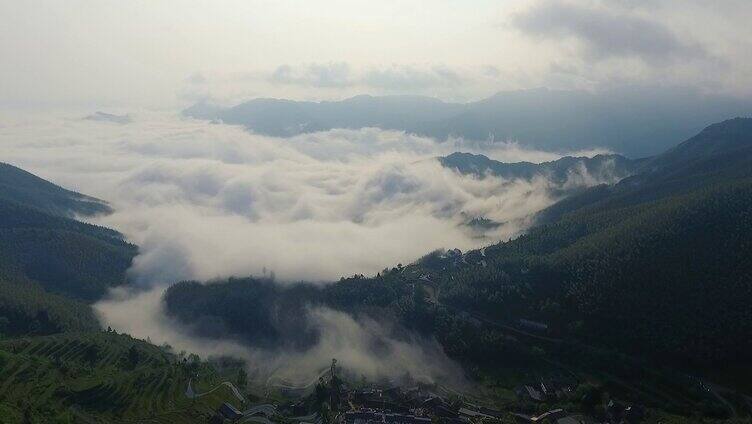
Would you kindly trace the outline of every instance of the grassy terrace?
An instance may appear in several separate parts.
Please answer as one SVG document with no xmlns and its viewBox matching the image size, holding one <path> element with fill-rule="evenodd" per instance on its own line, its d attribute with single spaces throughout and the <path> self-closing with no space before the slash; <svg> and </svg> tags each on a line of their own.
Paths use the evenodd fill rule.
<svg viewBox="0 0 752 424">
<path fill-rule="evenodd" d="M 185 360 L 160 348 L 124 335 L 100 332 L 68 334 L 7 340 L 0 342 L 0 423 L 23 422 L 25 415 L 33 422 L 147 422 L 154 423 L 187 422 L 204 422 L 222 402 L 235 399 L 229 389 L 220 388 L 195 400 L 188 399 L 185 394 L 189 379 L 193 376 L 194 387 L 199 392 L 217 383 L 217 375 L 204 363 Z"/>
</svg>

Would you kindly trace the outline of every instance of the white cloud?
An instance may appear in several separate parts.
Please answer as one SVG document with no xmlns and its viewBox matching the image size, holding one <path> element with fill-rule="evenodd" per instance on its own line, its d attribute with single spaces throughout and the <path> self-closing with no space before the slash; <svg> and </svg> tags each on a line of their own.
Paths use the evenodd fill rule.
<svg viewBox="0 0 752 424">
<path fill-rule="evenodd" d="M 65 2 L 0 2 L 0 55 L 6 59 L 0 69 L 0 108 L 106 107 L 172 107 L 207 97 L 230 102 L 253 97 L 277 97 L 299 99 L 336 99 L 363 93 L 427 94 L 454 100 L 479 99 L 501 90 L 547 87 L 556 88 L 597 88 L 617 78 L 630 83 L 659 84 L 667 82 L 713 91 L 750 96 L 749 21 L 752 3 L 745 0 L 714 2 L 691 0 L 664 0 L 648 2 L 596 0 L 568 0 L 579 12 L 553 20 L 553 29 L 566 28 L 601 56 L 614 52 L 648 52 L 648 58 L 660 57 L 660 46 L 700 45 L 726 67 L 686 60 L 686 55 L 679 55 L 676 60 L 657 64 L 654 73 L 624 61 L 594 69 L 578 65 L 579 75 L 567 81 L 549 72 L 551 63 L 587 62 L 580 49 L 571 49 L 570 37 L 563 36 L 545 41 L 520 34 L 512 23 L 513 17 L 543 2 L 530 0 L 484 1 L 468 3 L 441 1 L 426 6 L 423 2 L 387 0 L 377 2 L 324 0 L 309 4 L 247 0 L 225 0 L 218 5 L 196 2 L 175 7 L 171 2 L 87 2 L 72 0 Z M 283 63 L 292 68 L 287 80 L 307 83 L 281 84 L 269 81 L 269 75 Z M 370 87 L 354 84 L 370 70 L 376 70 Z M 595 16 L 580 11 L 592 9 L 604 12 Z M 252 76 L 239 81 L 232 76 Z M 649 23 L 657 21 L 664 30 Z M 490 65 L 501 72 L 488 71 Z"/>
<path fill-rule="evenodd" d="M 146 338 L 157 344 L 168 344 L 177 352 L 182 350 L 197 353 L 204 358 L 215 356 L 230 356 L 245 360 L 249 367 L 251 380 L 258 384 L 312 387 L 318 380 L 319 372 L 327 370 L 332 358 L 337 358 L 340 366 L 355 373 L 355 377 L 365 376 L 370 379 L 403 377 L 407 371 L 417 380 L 425 382 L 439 381 L 456 387 L 465 383 L 462 370 L 444 354 L 442 349 L 436 341 L 412 337 L 397 339 L 390 336 L 389 327 L 364 317 L 356 318 L 344 313 L 326 308 L 315 308 L 307 311 L 309 325 L 318 331 L 320 338 L 313 346 L 305 350 L 286 350 L 253 348 L 230 340 L 203 339 L 189 336 L 182 324 L 165 317 L 161 300 L 162 289 L 156 289 L 134 295 L 115 290 L 112 299 L 96 304 L 96 310 L 102 320 L 120 331 Z M 379 346 L 379 354 L 373 354 L 374 344 Z M 135 315 L 134 310 L 143 311 Z"/>
<path fill-rule="evenodd" d="M 321 331 L 321 342 L 308 351 L 281 353 L 247 348 L 227 341 L 208 341 L 187 337 L 180 327 L 163 316 L 159 297 L 166 285 L 182 279 L 205 280 L 223 276 L 261 274 L 263 268 L 274 270 L 279 281 L 332 281 L 354 273 L 374 274 L 385 267 L 410 262 L 437 248 L 459 247 L 463 250 L 515 235 L 529 224 L 530 214 L 552 203 L 551 183 L 543 178 L 530 181 L 505 181 L 494 178 L 471 178 L 441 167 L 434 157 L 458 150 L 478 152 L 506 161 L 555 159 L 557 154 L 524 150 L 514 143 L 467 143 L 458 139 L 443 143 L 398 132 L 373 129 L 328 131 L 284 139 L 253 135 L 239 128 L 157 114 L 133 114 L 129 124 L 47 116 L 12 117 L 0 125 L 0 152 L 3 159 L 64 186 L 111 202 L 116 212 L 94 222 L 120 230 L 140 248 L 129 275 L 146 291 L 134 293 L 115 292 L 113 298 L 96 305 L 104 324 L 157 343 L 165 342 L 206 355 L 231 354 L 260 364 L 259 375 L 280 377 L 277 368 L 304 371 L 283 377 L 304 379 L 335 356 L 365 375 L 398 375 L 406 370 L 432 377 L 455 373 L 449 361 L 432 341 L 392 339 L 380 325 L 324 309 L 311 311 L 311 320 Z M 470 216 L 483 216 L 505 224 L 483 240 L 461 224 Z M 368 353 L 375 339 L 387 344 L 389 355 L 379 358 Z M 588 185 L 598 182 L 584 177 L 571 179 L 571 184 Z"/>
<path fill-rule="evenodd" d="M 539 3 L 534 7 L 514 17 L 514 23 L 521 30 L 534 36 L 553 39 L 572 37 L 580 41 L 591 61 L 617 57 L 636 57 L 653 64 L 663 64 L 681 59 L 705 58 L 707 54 L 704 48 L 691 39 L 682 39 L 662 23 L 618 8 L 584 6 L 576 3 L 560 1 L 548 1 Z"/>
<path fill-rule="evenodd" d="M 460 139 L 441 144 L 425 138 L 376 129 L 336 130 L 282 139 L 252 135 L 239 128 L 146 113 L 127 125 L 67 119 L 18 122 L 2 127 L 2 146 L 4 159 L 83 192 L 111 201 L 117 212 L 96 222 L 117 228 L 142 248 L 131 273 L 143 284 L 170 283 L 178 279 L 206 279 L 218 276 L 257 274 L 264 267 L 274 269 L 281 280 L 332 280 L 355 273 L 374 273 L 392 264 L 409 262 L 434 249 L 444 247 L 471 248 L 483 243 L 463 228 L 464 214 L 483 216 L 506 223 L 493 237 L 508 238 L 524 228 L 528 215 L 552 203 L 547 181 L 506 181 L 465 177 L 441 167 L 433 157 L 457 150 L 480 151 L 497 158 L 515 161 L 526 159 L 537 161 L 555 158 L 556 154 L 523 150 L 514 143 L 466 143 Z"/>
</svg>

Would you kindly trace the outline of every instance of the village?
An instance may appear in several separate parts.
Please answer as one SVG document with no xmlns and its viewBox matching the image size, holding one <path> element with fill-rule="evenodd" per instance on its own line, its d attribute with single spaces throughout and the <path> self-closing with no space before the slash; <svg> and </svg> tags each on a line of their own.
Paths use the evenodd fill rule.
<svg viewBox="0 0 752 424">
<path fill-rule="evenodd" d="M 643 407 L 611 400 L 594 416 L 560 407 L 545 408 L 558 403 L 596 403 L 594 399 L 577 399 L 578 396 L 593 396 L 589 393 L 583 395 L 575 390 L 579 383 L 570 377 L 554 375 L 529 381 L 514 390 L 519 402 L 499 408 L 489 407 L 486 401 L 453 390 L 437 384 L 429 384 L 413 381 L 409 377 L 371 384 L 352 386 L 339 376 L 335 358 L 329 370 L 319 378 L 318 383 L 312 391 L 285 391 L 286 396 L 290 396 L 289 402 L 280 403 L 265 403 L 248 407 L 243 411 L 228 402 L 222 403 L 210 420 L 211 424 L 239 423 L 348 424 L 370 424 L 374 423 L 417 424 L 443 423 L 456 424 L 483 423 L 542 423 L 555 424 L 634 423 L 643 422 L 645 411 Z"/>
</svg>

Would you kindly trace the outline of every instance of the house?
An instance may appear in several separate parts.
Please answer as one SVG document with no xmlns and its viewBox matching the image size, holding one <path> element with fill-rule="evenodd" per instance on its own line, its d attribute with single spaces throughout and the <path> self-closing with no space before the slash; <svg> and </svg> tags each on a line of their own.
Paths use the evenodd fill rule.
<svg viewBox="0 0 752 424">
<path fill-rule="evenodd" d="M 511 413 L 512 416 L 516 418 L 520 422 L 537 423 L 550 422 L 554 422 L 565 415 L 565 410 L 558 408 L 546 412 L 537 416 L 529 416 L 524 414 L 516 413 Z"/>
<path fill-rule="evenodd" d="M 614 420 L 618 421 L 622 416 L 625 410 L 625 406 L 619 402 L 612 400 L 607 403 L 606 411 Z"/>
<path fill-rule="evenodd" d="M 349 411 L 341 416 L 342 422 L 345 424 L 362 424 L 378 422 L 383 422 L 383 416 L 373 411 L 367 410 L 361 411 Z"/>
<path fill-rule="evenodd" d="M 382 410 L 363 410 L 359 411 L 347 411 L 341 421 L 345 424 L 359 424 L 380 423 L 403 424 L 430 424 L 431 422 L 430 418 L 420 417 L 410 414 L 389 413 Z"/>
<path fill-rule="evenodd" d="M 543 422 L 545 420 L 555 420 L 562 417 L 565 413 L 564 409 L 558 408 L 559 409 L 554 409 L 546 412 L 542 414 L 531 418 L 531 422 L 535 423 L 539 422 Z"/>
<path fill-rule="evenodd" d="M 521 398 L 529 398 L 534 401 L 539 402 L 543 401 L 543 397 L 540 391 L 529 385 L 525 385 L 517 389 L 517 395 Z"/>
<path fill-rule="evenodd" d="M 491 415 L 482 412 L 469 409 L 462 407 L 464 408 L 460 408 L 458 412 L 461 417 L 474 418 L 484 418 L 495 419 L 498 418 Z"/>
<path fill-rule="evenodd" d="M 218 413 L 227 419 L 233 420 L 237 420 L 243 417 L 242 413 L 229 403 L 225 402 L 220 407 L 218 410 Z"/>
<path fill-rule="evenodd" d="M 567 417 L 563 417 L 556 420 L 556 424 L 582 424 L 585 422 L 584 421 L 574 416 L 565 416 Z"/>
<path fill-rule="evenodd" d="M 518 322 L 519 326 L 529 330 L 540 331 L 548 331 L 548 325 L 543 323 L 525 319 L 519 319 Z"/>
<path fill-rule="evenodd" d="M 431 424 L 431 418 L 419 417 L 409 414 L 401 414 L 385 413 L 384 416 L 384 420 L 386 423 L 401 424 Z"/>
</svg>

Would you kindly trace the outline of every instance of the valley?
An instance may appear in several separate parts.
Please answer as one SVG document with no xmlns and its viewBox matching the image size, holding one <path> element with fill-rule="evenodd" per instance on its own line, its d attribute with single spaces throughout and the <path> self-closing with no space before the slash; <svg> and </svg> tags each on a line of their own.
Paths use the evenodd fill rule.
<svg viewBox="0 0 752 424">
<path fill-rule="evenodd" d="M 3 165 L 0 185 L 16 188 L 3 191 L 0 299 L 0 409 L 10 422 L 174 422 L 357 422 L 362 419 L 400 422 L 523 421 L 595 422 L 609 419 L 633 422 L 744 422 L 752 413 L 745 377 L 752 372 L 744 353 L 749 351 L 749 236 L 752 232 L 752 119 L 735 119 L 713 125 L 661 155 L 636 161 L 621 158 L 623 178 L 561 194 L 564 199 L 536 213 L 533 226 L 519 237 L 463 252 L 458 249 L 436 250 L 407 265 L 398 264 L 370 276 L 359 274 L 326 284 L 277 280 L 266 268 L 261 276 L 218 278 L 208 282 L 176 281 L 163 294 L 164 314 L 186 338 L 234 342 L 249 352 L 243 359 L 220 355 L 204 357 L 100 327 L 91 306 L 111 288 L 131 286 L 127 272 L 139 250 L 115 231 L 73 219 L 83 213 L 110 214 L 106 203 L 60 188 L 10 165 Z M 496 178 L 501 171 L 506 179 L 567 178 L 567 167 L 555 178 L 556 165 L 507 164 L 457 152 L 445 166 L 476 179 Z"/>
</svg>

